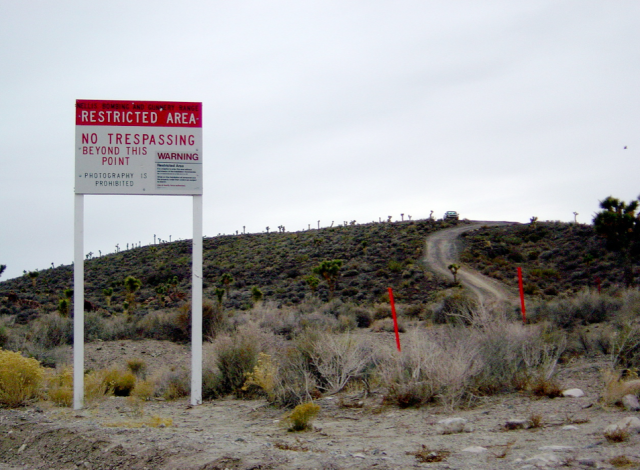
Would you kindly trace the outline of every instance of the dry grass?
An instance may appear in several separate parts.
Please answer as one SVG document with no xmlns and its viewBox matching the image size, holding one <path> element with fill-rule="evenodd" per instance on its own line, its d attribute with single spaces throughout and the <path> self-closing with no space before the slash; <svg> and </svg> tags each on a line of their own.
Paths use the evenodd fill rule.
<svg viewBox="0 0 640 470">
<path fill-rule="evenodd" d="M 622 380 L 620 372 L 611 370 L 605 370 L 603 373 L 603 378 L 605 385 L 601 399 L 601 402 L 605 405 L 611 406 L 621 402 L 622 399 L 625 395 L 632 394 L 636 395 L 640 393 L 640 379 Z"/>
<path fill-rule="evenodd" d="M 604 433 L 605 438 L 612 443 L 618 443 L 626 441 L 629 439 L 630 435 L 629 431 L 625 428 L 616 427 L 616 428 L 610 431 Z"/>
<path fill-rule="evenodd" d="M 414 455 L 419 462 L 424 463 L 430 463 L 441 462 L 445 461 L 447 457 L 452 453 L 446 450 L 430 450 L 423 444 L 420 450 L 412 452 L 407 452 L 407 455 Z"/>
</svg>

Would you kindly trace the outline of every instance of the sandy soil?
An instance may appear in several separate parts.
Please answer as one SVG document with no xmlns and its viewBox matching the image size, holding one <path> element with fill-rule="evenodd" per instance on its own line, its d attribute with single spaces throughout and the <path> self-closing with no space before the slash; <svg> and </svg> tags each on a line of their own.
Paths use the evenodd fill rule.
<svg viewBox="0 0 640 470">
<path fill-rule="evenodd" d="M 628 441 L 616 444 L 608 443 L 602 433 L 604 427 L 624 417 L 638 414 L 615 409 L 603 409 L 597 402 L 602 386 L 599 369 L 605 365 L 605 359 L 587 361 L 582 359 L 561 369 L 558 377 L 564 388 L 581 388 L 587 395 L 581 398 L 538 399 L 526 394 L 514 394 L 491 397 L 472 409 L 451 411 L 437 406 L 403 410 L 382 404 L 382 395 L 376 392 L 364 399 L 358 391 L 319 399 L 320 410 L 312 432 L 290 433 L 281 424 L 283 410 L 273 408 L 263 401 L 216 400 L 193 408 L 187 400 L 146 402 L 142 408 L 133 405 L 125 398 L 110 398 L 79 411 L 56 407 L 41 403 L 17 410 L 0 410 L 0 469 L 200 469 L 395 469 L 418 468 L 453 469 L 513 469 L 558 466 L 573 468 L 615 468 L 609 463 L 612 458 L 622 456 L 640 463 L 640 435 L 632 435 Z M 152 341 L 87 344 L 88 363 L 123 363 L 134 355 L 147 356 L 150 374 L 170 361 L 188 366 L 189 347 Z M 466 418 L 473 431 L 443 435 L 437 421 L 451 417 Z M 543 427 L 508 431 L 504 423 L 513 418 L 529 419 L 538 415 Z M 465 449 L 478 445 L 486 450 L 476 454 Z M 154 417 L 166 424 L 154 428 L 152 421 Z"/>
</svg>

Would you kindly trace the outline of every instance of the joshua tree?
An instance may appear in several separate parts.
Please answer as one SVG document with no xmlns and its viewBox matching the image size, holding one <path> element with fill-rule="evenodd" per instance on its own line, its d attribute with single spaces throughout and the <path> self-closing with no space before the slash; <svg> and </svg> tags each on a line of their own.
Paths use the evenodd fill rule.
<svg viewBox="0 0 640 470">
<path fill-rule="evenodd" d="M 167 292 L 168 288 L 164 285 L 160 285 L 155 288 L 156 295 L 157 293 L 158 302 L 161 307 L 164 307 L 165 303 L 165 296 Z"/>
<path fill-rule="evenodd" d="M 0 277 L 2 274 L 6 269 L 6 265 L 0 265 Z M 53 262 L 52 265 L 53 267 Z"/>
<path fill-rule="evenodd" d="M 456 264 L 450 264 L 448 267 L 448 268 L 451 272 L 453 274 L 454 284 L 458 284 L 457 277 L 457 273 L 460 268 L 460 266 Z"/>
<path fill-rule="evenodd" d="M 315 294 L 320 281 L 317 277 L 313 275 L 305 276 L 305 280 L 310 288 L 312 292 L 312 294 Z"/>
<path fill-rule="evenodd" d="M 58 305 L 58 310 L 61 316 L 66 317 L 69 315 L 70 303 L 68 299 L 64 298 L 63 298 L 59 300 Z"/>
<path fill-rule="evenodd" d="M 70 300 L 72 299 L 74 294 L 74 290 L 70 288 L 66 288 L 68 289 L 64 289 L 63 294 L 66 299 Z"/>
<path fill-rule="evenodd" d="M 139 290 L 142 285 L 141 281 L 132 276 L 127 276 L 123 282 L 126 292 L 126 300 L 128 304 L 134 309 L 136 304 L 135 297 L 135 293 Z M 128 311 L 128 308 L 125 309 Z"/>
<path fill-rule="evenodd" d="M 404 213 L 399 214 L 401 215 L 401 220 L 404 221 Z"/>
<path fill-rule="evenodd" d="M 596 233 L 604 237 L 608 249 L 619 252 L 621 257 L 624 261 L 624 281 L 628 287 L 633 283 L 633 275 L 632 258 L 640 257 L 640 216 L 636 216 L 636 211 L 640 205 L 637 199 L 628 203 L 610 196 L 600 202 L 600 206 L 603 210 L 597 213 L 593 220 Z"/>
<path fill-rule="evenodd" d="M 270 227 L 268 225 L 266 228 L 266 233 L 269 234 Z"/>
<path fill-rule="evenodd" d="M 342 260 L 324 260 L 317 266 L 312 269 L 312 272 L 319 275 L 326 280 L 329 287 L 329 299 L 333 298 L 339 275 L 339 272 L 342 265 Z"/>
<path fill-rule="evenodd" d="M 223 273 L 223 274 L 220 279 L 220 280 L 224 286 L 225 291 L 226 289 L 227 298 L 229 297 L 230 289 L 231 284 L 233 283 L 234 279 L 231 274 L 227 273 Z"/>
<path fill-rule="evenodd" d="M 252 300 L 255 304 L 259 302 L 263 299 L 263 293 L 257 286 L 253 286 L 251 290 L 251 296 Z"/>
<path fill-rule="evenodd" d="M 579 213 L 577 212 L 573 212 L 574 216 L 574 224 L 578 225 L 577 224 L 577 215 L 579 215 Z"/>
<path fill-rule="evenodd" d="M 105 297 L 105 300 L 108 307 L 112 306 L 111 305 L 111 300 L 113 293 L 113 288 L 109 287 L 110 288 L 104 288 L 102 292 Z"/>
<path fill-rule="evenodd" d="M 223 297 L 225 293 L 225 290 L 222 288 L 218 288 L 220 287 L 216 288 L 214 292 L 218 301 L 218 305 L 222 305 Z"/>
<path fill-rule="evenodd" d="M 31 271 L 28 273 L 28 277 L 31 279 L 34 289 L 36 286 L 36 282 L 39 275 L 39 272 L 35 271 Z"/>
<path fill-rule="evenodd" d="M 533 215 L 530 219 L 530 226 L 533 230 L 534 229 L 537 227 L 538 217 L 534 216 Z"/>
</svg>

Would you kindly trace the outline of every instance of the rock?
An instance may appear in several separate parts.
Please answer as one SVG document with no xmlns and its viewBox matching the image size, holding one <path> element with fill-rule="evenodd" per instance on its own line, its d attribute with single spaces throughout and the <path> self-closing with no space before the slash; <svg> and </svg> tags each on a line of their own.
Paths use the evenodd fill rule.
<svg viewBox="0 0 640 470">
<path fill-rule="evenodd" d="M 566 425 L 561 427 L 562 430 L 578 430 L 578 427 L 574 425 Z"/>
<path fill-rule="evenodd" d="M 640 419 L 636 417 L 626 417 L 616 422 L 615 426 L 626 429 L 630 433 L 640 433 Z"/>
<path fill-rule="evenodd" d="M 555 455 L 556 454 L 550 453 L 545 453 L 543 454 L 536 455 L 530 458 L 525 460 L 525 462 L 532 464 L 537 467 L 555 466 L 561 462 L 560 458 Z"/>
<path fill-rule="evenodd" d="M 576 388 L 572 389 L 568 389 L 563 391 L 562 394 L 563 397 L 575 398 L 579 398 L 585 396 L 584 392 L 580 389 Z"/>
<path fill-rule="evenodd" d="M 529 427 L 529 420 L 525 419 L 509 419 L 505 424 L 505 429 L 509 430 L 526 429 Z"/>
<path fill-rule="evenodd" d="M 573 450 L 574 448 L 570 446 L 554 445 L 548 445 L 550 446 L 545 446 L 539 447 L 539 450 L 546 451 L 566 451 Z"/>
<path fill-rule="evenodd" d="M 638 402 L 638 398 L 633 394 L 626 394 L 622 399 L 622 404 L 626 411 L 636 411 L 640 410 L 640 403 Z"/>
<path fill-rule="evenodd" d="M 472 426 L 469 425 L 466 419 L 462 418 L 447 418 L 449 419 L 440 420 L 438 423 L 438 429 L 441 434 L 449 434 L 465 432 L 472 432 L 473 430 Z"/>
<path fill-rule="evenodd" d="M 618 442 L 625 439 L 622 433 L 634 434 L 635 433 L 640 433 L 640 420 L 636 417 L 626 417 L 613 424 L 608 425 L 604 430 L 603 435 L 608 439 Z"/>
<path fill-rule="evenodd" d="M 462 449 L 462 452 L 477 453 L 482 453 L 487 451 L 489 449 L 479 446 L 472 446 Z"/>
</svg>

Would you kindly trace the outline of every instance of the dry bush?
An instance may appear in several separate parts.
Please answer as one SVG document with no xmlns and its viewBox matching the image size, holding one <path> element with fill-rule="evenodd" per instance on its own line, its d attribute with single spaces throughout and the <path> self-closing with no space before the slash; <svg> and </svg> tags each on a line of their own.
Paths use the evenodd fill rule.
<svg viewBox="0 0 640 470">
<path fill-rule="evenodd" d="M 386 384 L 385 402 L 396 403 L 400 407 L 418 406 L 438 400 L 449 407 L 456 406 L 464 396 L 472 377 L 477 373 L 478 361 L 477 345 L 472 341 L 467 341 L 463 330 L 450 329 L 443 332 L 441 336 L 437 337 L 429 331 L 413 330 L 403 339 L 402 353 L 398 353 L 389 348 L 384 359 L 380 361 L 378 369 L 382 383 Z"/>
<path fill-rule="evenodd" d="M 538 376 L 531 380 L 529 384 L 529 388 L 534 395 L 539 397 L 556 398 L 562 396 L 562 389 L 558 383 L 554 379 L 549 379 L 543 376 Z"/>
<path fill-rule="evenodd" d="M 161 310 L 147 314 L 137 322 L 137 331 L 140 336 L 158 340 L 167 340 L 177 342 L 182 342 L 186 341 L 183 330 L 178 325 L 177 318 L 178 312 L 172 311 Z"/>
<path fill-rule="evenodd" d="M 147 366 L 146 362 L 143 360 L 138 358 L 134 358 L 127 361 L 127 366 L 128 370 L 136 376 L 136 377 L 144 379 L 146 374 Z"/>
<path fill-rule="evenodd" d="M 624 396 L 629 394 L 640 395 L 640 381 L 636 376 L 625 380 L 621 377 L 621 373 L 612 369 L 607 369 L 602 372 L 603 376 L 604 386 L 601 402 L 605 405 L 612 405 L 619 404 Z"/>
<path fill-rule="evenodd" d="M 266 394 L 269 397 L 273 397 L 274 390 L 276 382 L 277 367 L 270 355 L 260 352 L 258 356 L 257 362 L 252 372 L 246 373 L 245 382 L 241 390 L 251 396 L 253 390 L 259 391 Z"/>
<path fill-rule="evenodd" d="M 206 398 L 215 398 L 233 393 L 240 398 L 243 394 L 242 388 L 245 382 L 247 374 L 253 371 L 257 363 L 258 353 L 269 350 L 269 342 L 273 336 L 257 329 L 252 323 L 247 325 L 231 334 L 218 337 L 214 343 L 215 358 L 214 363 L 214 369 L 207 372 L 206 388 L 203 393 Z"/>
<path fill-rule="evenodd" d="M 318 333 L 309 331 L 296 339 L 296 346 L 308 359 L 310 368 L 316 375 L 322 390 L 331 393 L 336 393 L 342 390 L 350 381 L 361 378 L 362 374 L 373 367 L 373 348 L 369 339 L 365 337 L 348 334 L 334 334 L 323 332 Z"/>
<path fill-rule="evenodd" d="M 152 380 L 140 380 L 136 382 L 136 384 L 131 392 L 131 396 L 137 398 L 141 400 L 148 400 L 155 396 L 155 382 Z"/>
<path fill-rule="evenodd" d="M 125 372 L 117 369 L 111 369 L 106 372 L 103 379 L 108 390 L 116 396 L 129 396 L 134 388 L 135 387 L 136 379 L 135 375 L 129 372 Z"/>
<path fill-rule="evenodd" d="M 111 341 L 129 338 L 133 337 L 136 332 L 136 325 L 125 316 L 118 315 L 110 316 L 104 316 L 98 312 L 85 312 L 85 337 L 86 341 L 94 341 L 98 340 L 107 341 Z"/>
<path fill-rule="evenodd" d="M 387 318 L 379 320 L 375 320 L 371 326 L 371 331 L 378 333 L 383 332 L 387 332 L 391 333 L 395 332 L 395 326 L 394 322 L 392 318 Z M 404 333 L 406 329 L 403 323 L 400 319 L 397 319 L 398 329 L 399 332 Z"/>
<path fill-rule="evenodd" d="M 319 396 L 318 385 L 316 375 L 310 370 L 308 356 L 294 346 L 286 345 L 281 345 L 275 351 L 276 360 L 278 365 L 274 389 L 272 394 L 268 397 L 270 402 L 278 406 L 290 408 L 311 400 Z"/>
<path fill-rule="evenodd" d="M 548 321 L 562 328 L 570 329 L 580 325 L 586 325 L 594 323 L 599 323 L 607 321 L 614 317 L 622 308 L 623 302 L 620 298 L 616 298 L 605 294 L 600 295 L 596 292 L 586 289 L 579 292 L 575 297 L 539 303 L 529 309 L 528 317 L 531 322 Z"/>
<path fill-rule="evenodd" d="M 523 325 L 519 322 L 511 322 L 505 319 L 496 318 L 495 323 L 490 323 L 480 328 L 475 328 L 471 331 L 478 343 L 480 356 L 483 364 L 481 371 L 475 378 L 475 388 L 482 393 L 493 393 L 526 387 L 532 377 L 540 375 L 549 380 L 555 371 L 555 366 L 566 345 L 566 338 L 559 332 L 554 333 L 543 325 Z"/>
<path fill-rule="evenodd" d="M 456 324 L 461 322 L 459 318 L 469 316 L 472 311 L 476 310 L 478 305 L 476 299 L 464 290 L 456 288 L 445 291 L 437 294 L 435 302 L 430 305 L 430 315 L 432 323 L 439 324 L 453 323 Z"/>
<path fill-rule="evenodd" d="M 86 403 L 92 403 L 101 401 L 108 395 L 112 394 L 107 381 L 106 378 L 108 371 L 106 370 L 98 370 L 96 371 L 92 371 L 84 375 L 84 397 Z"/>
<path fill-rule="evenodd" d="M 154 381 L 155 385 L 155 395 L 160 395 L 168 400 L 175 400 L 189 395 L 191 382 L 189 371 L 184 369 L 167 369 L 160 372 Z"/>
<path fill-rule="evenodd" d="M 37 360 L 23 357 L 20 353 L 2 350 L 0 350 L 0 404 L 4 406 L 13 408 L 24 405 L 30 400 L 37 397 L 41 394 L 43 385 L 44 369 Z"/>
<path fill-rule="evenodd" d="M 55 312 L 39 316 L 30 326 L 30 337 L 31 341 L 45 349 L 50 349 L 55 347 L 72 343 L 73 337 L 73 321 L 70 317 L 62 317 L 59 313 Z"/>
<path fill-rule="evenodd" d="M 58 371 L 51 370 L 46 379 L 48 399 L 59 406 L 71 407 L 73 403 L 73 369 L 67 366 L 62 368 Z"/>
<path fill-rule="evenodd" d="M 615 429 L 605 432 L 604 435 L 607 440 L 612 443 L 618 443 L 626 441 L 629 439 L 630 435 L 629 431 L 625 428 L 616 427 Z"/>
<path fill-rule="evenodd" d="M 225 329 L 226 318 L 222 306 L 205 300 L 202 305 L 202 328 L 203 336 L 208 338 L 213 339 Z M 191 302 L 188 302 L 181 306 L 175 318 L 179 329 L 182 333 L 183 340 L 190 340 L 192 332 L 191 324 L 192 312 Z"/>
</svg>

